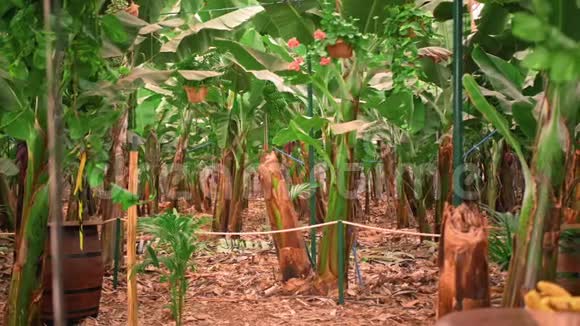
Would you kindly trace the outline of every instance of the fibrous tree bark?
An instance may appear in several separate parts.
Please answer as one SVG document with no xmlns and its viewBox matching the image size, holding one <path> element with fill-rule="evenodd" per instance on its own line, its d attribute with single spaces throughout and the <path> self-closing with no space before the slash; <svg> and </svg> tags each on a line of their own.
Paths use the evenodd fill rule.
<svg viewBox="0 0 580 326">
<path fill-rule="evenodd" d="M 298 216 L 291 201 L 288 188 L 280 167 L 280 164 L 274 152 L 265 154 L 261 159 L 261 162 L 258 170 L 266 204 L 267 211 L 272 230 L 278 230 L 298 227 Z M 273 235 L 277 250 L 281 273 L 284 281 L 294 278 L 304 277 L 310 274 L 311 268 L 310 262 L 306 250 L 304 240 L 300 233 L 298 231 L 294 232 L 281 233 Z"/>
<path fill-rule="evenodd" d="M 103 221 L 124 216 L 124 213 L 120 205 L 113 203 L 110 194 L 113 183 L 123 188 L 127 188 L 127 181 L 126 174 L 128 173 L 127 166 L 127 152 L 126 148 L 128 119 L 128 114 L 126 111 L 116 123 L 111 132 L 112 138 L 112 144 L 109 153 L 109 164 L 104 181 L 104 189 L 106 193 L 101 202 L 102 215 Z M 107 223 L 103 225 L 102 234 L 102 252 L 105 268 L 111 268 L 115 254 L 116 223 Z M 120 232 L 121 236 L 124 232 Z M 119 242 L 122 243 L 122 238 Z"/>
<path fill-rule="evenodd" d="M 4 176 L 5 175 L 0 174 L 0 227 L 6 229 L 12 230 L 14 227 L 14 211 L 16 200 L 13 196 L 8 183 Z"/>
<path fill-rule="evenodd" d="M 22 178 L 24 182 L 22 190 L 21 215 L 17 218 L 18 224 L 16 231 L 15 259 L 12 270 L 12 275 L 6 308 L 4 321 L 6 325 L 30 325 L 35 323 L 39 313 L 38 300 L 33 299 L 42 296 L 42 286 L 39 272 L 42 267 L 42 259 L 47 231 L 49 201 L 48 201 L 46 141 L 44 137 L 44 131 L 37 128 L 26 143 L 28 149 L 26 173 Z"/>
<path fill-rule="evenodd" d="M 230 205 L 233 186 L 232 173 L 234 169 L 234 158 L 231 150 L 226 150 L 223 154 L 216 172 L 217 174 L 217 190 L 215 203 L 214 216 L 212 223 L 212 231 L 227 232 L 228 218 L 230 214 Z"/>
<path fill-rule="evenodd" d="M 149 169 L 149 189 L 153 191 L 153 198 L 146 197 L 147 200 L 151 200 L 150 207 L 150 214 L 153 215 L 157 214 L 159 211 L 160 189 L 161 160 L 160 155 L 160 147 L 157 135 L 154 130 L 150 131 L 150 132 L 145 145 L 145 160 L 147 161 Z"/>
<path fill-rule="evenodd" d="M 189 139 L 193 118 L 194 116 L 192 110 L 187 109 L 184 117 L 182 131 L 177 144 L 173 161 L 171 171 L 168 177 L 168 190 L 167 195 L 174 208 L 178 209 L 178 194 L 179 186 L 183 178 L 183 166 Z"/>
<path fill-rule="evenodd" d="M 515 175 L 514 171 L 517 167 L 517 160 L 515 156 L 511 151 L 508 146 L 504 146 L 503 152 L 503 156 L 501 160 L 500 170 L 499 175 L 500 185 L 501 183 L 500 192 L 500 210 L 504 212 L 509 212 L 513 210 L 516 205 L 516 194 L 514 185 L 515 183 Z"/>
<path fill-rule="evenodd" d="M 504 142 L 505 141 L 501 140 L 493 143 L 492 147 L 492 151 L 491 162 L 489 163 L 490 167 L 488 171 L 486 183 L 486 203 L 488 207 L 492 210 L 496 210 L 499 188 L 499 172 L 503 157 L 502 153 L 503 153 Z"/>
<path fill-rule="evenodd" d="M 447 205 L 444 212 L 442 228 L 442 238 L 439 243 L 439 254 L 438 261 L 440 272 L 439 283 L 437 317 L 440 318 L 451 312 L 478 308 L 489 307 L 490 303 L 488 256 L 487 224 L 485 217 L 472 207 L 463 204 L 457 208 Z"/>
<path fill-rule="evenodd" d="M 430 233 L 431 229 L 427 220 L 427 208 L 425 202 L 426 197 L 430 194 L 430 190 L 432 187 L 432 180 L 431 176 L 423 171 L 422 171 L 416 175 L 417 180 L 411 175 L 411 171 L 406 167 L 403 172 L 403 188 L 410 207 L 413 214 L 417 221 L 419 232 L 426 233 Z M 418 183 L 414 182 L 418 180 Z"/>
<path fill-rule="evenodd" d="M 435 211 L 434 226 L 434 232 L 439 233 L 441 232 L 441 225 L 443 213 L 443 210 L 452 192 L 451 185 L 452 187 L 453 167 L 453 147 L 451 135 L 444 135 L 439 146 L 438 161 L 438 187 Z"/>
<path fill-rule="evenodd" d="M 381 153 L 381 157 L 383 165 L 385 184 L 386 188 L 386 192 L 387 198 L 395 198 L 397 189 L 396 188 L 396 162 L 393 149 L 386 144 L 382 144 Z"/>
<path fill-rule="evenodd" d="M 512 258 L 508 280 L 504 294 L 504 304 L 511 306 L 518 306 L 522 304 L 522 294 L 534 288 L 539 280 L 553 281 L 556 275 L 559 235 L 564 213 L 563 206 L 566 197 L 565 168 L 573 158 L 574 152 L 573 131 L 577 123 L 578 82 L 555 84 L 547 88 L 544 99 L 539 103 L 540 116 L 534 154 L 532 160 L 531 169 L 526 169 L 526 192 L 522 206 L 515 252 Z"/>
<path fill-rule="evenodd" d="M 242 228 L 242 213 L 244 201 L 243 202 L 244 192 L 244 178 L 246 159 L 246 149 L 244 144 L 239 149 L 236 156 L 237 160 L 234 161 L 233 168 L 234 173 L 233 176 L 233 189 L 230 203 L 231 207 L 229 211 L 228 222 L 228 232 L 241 232 Z"/>
<path fill-rule="evenodd" d="M 324 190 L 324 185 L 319 179 L 318 183 L 319 183 L 315 190 L 312 192 L 315 197 L 316 209 L 316 219 L 317 223 L 322 223 L 326 215 L 326 205 Z M 309 153 L 306 146 L 302 145 L 302 153 L 305 162 L 309 162 Z M 307 163 L 305 166 L 305 175 L 310 175 L 310 167 Z M 315 171 L 314 172 L 316 175 L 316 169 L 313 167 Z"/>
<path fill-rule="evenodd" d="M 358 201 L 353 190 L 356 179 L 355 173 L 360 174 L 360 170 L 353 172 L 351 168 L 354 163 L 354 150 L 356 139 L 356 133 L 352 132 L 332 136 L 332 162 L 335 175 L 330 178 L 327 213 L 325 221 L 345 220 L 352 221 L 356 214 Z M 331 225 L 324 229 L 321 241 L 317 272 L 321 286 L 336 286 L 339 275 L 339 264 L 338 245 L 339 229 L 337 225 Z M 351 102 L 341 104 L 342 118 L 345 122 L 355 120 L 358 112 L 360 103 L 358 98 L 354 98 Z M 348 255 L 355 236 L 351 227 L 345 227 L 343 236 L 346 240 L 344 250 L 344 271 L 348 270 Z M 344 278 L 347 285 L 347 273 Z"/>
</svg>

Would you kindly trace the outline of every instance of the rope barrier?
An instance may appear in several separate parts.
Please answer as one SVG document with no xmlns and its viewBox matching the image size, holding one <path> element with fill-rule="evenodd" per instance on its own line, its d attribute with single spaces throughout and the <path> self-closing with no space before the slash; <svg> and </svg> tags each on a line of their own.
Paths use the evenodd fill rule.
<svg viewBox="0 0 580 326">
<path fill-rule="evenodd" d="M 299 227 L 287 229 L 267 231 L 245 232 L 221 232 L 199 231 L 195 234 L 206 235 L 223 235 L 227 236 L 238 235 L 240 236 L 245 235 L 267 235 L 274 234 L 291 232 L 307 230 L 314 228 L 318 228 L 326 226 L 333 225 L 338 223 L 338 221 L 331 221 L 331 222 Z"/>
<path fill-rule="evenodd" d="M 287 229 L 266 231 L 242 232 L 223 232 L 201 231 L 196 232 L 196 234 L 203 235 L 212 235 L 235 236 L 262 235 L 267 235 L 300 231 L 314 229 L 337 224 L 341 222 L 347 225 L 388 233 L 430 237 L 440 237 L 439 234 L 422 233 L 418 232 L 381 228 L 347 221 L 331 221 L 329 222 Z M 113 218 L 99 223 L 100 226 L 111 222 L 117 221 L 117 218 Z M 0 233 L 0 236 L 7 236 L 14 235 L 14 233 Z M 125 221 L 126 217 L 119 220 Z"/>
<path fill-rule="evenodd" d="M 345 221 L 342 221 L 344 224 L 362 228 L 374 230 L 383 232 L 388 233 L 399 234 L 414 235 L 418 236 L 435 237 L 440 237 L 440 235 L 438 234 L 423 233 L 410 231 L 399 230 L 393 229 L 389 229 L 377 227 L 365 225 L 357 223 Z"/>
<path fill-rule="evenodd" d="M 235 235 L 239 236 L 250 235 L 266 235 L 299 231 L 307 230 L 312 229 L 338 224 L 340 222 L 344 224 L 362 228 L 374 230 L 386 233 L 412 235 L 430 237 L 440 237 L 440 234 L 423 233 L 417 232 L 383 228 L 371 226 L 366 225 L 352 222 L 344 221 L 332 221 L 323 223 L 287 229 L 267 231 L 245 232 L 221 232 L 199 231 L 195 234 L 206 235 L 218 235 L 231 236 Z"/>
<path fill-rule="evenodd" d="M 117 221 L 118 218 L 114 218 L 107 220 L 103 221 L 97 225 L 102 225 L 113 222 Z M 121 221 L 125 221 L 128 219 L 124 218 L 120 218 Z"/>
</svg>

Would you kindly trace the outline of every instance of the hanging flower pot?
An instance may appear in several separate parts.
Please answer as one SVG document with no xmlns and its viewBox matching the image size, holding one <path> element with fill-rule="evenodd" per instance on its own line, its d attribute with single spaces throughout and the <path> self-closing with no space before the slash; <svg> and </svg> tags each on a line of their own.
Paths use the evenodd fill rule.
<svg viewBox="0 0 580 326">
<path fill-rule="evenodd" d="M 199 103 L 204 102 L 208 93 L 208 88 L 205 86 L 198 86 L 200 87 L 192 86 L 184 86 L 184 89 L 187 95 L 188 99 L 190 103 Z"/>
<path fill-rule="evenodd" d="M 327 47 L 327 51 L 331 57 L 336 59 L 340 58 L 344 58 L 346 59 L 351 58 L 353 54 L 353 50 L 351 46 L 343 40 L 342 39 L 338 39 L 334 45 L 328 45 Z"/>
</svg>

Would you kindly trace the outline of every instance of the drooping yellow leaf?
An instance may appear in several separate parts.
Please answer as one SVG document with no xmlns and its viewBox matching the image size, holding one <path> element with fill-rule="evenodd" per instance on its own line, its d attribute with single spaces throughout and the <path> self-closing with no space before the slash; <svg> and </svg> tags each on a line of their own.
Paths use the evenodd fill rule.
<svg viewBox="0 0 580 326">
<path fill-rule="evenodd" d="M 85 166 L 86 166 L 86 162 L 87 156 L 85 151 L 83 151 L 80 156 L 80 160 L 79 169 L 77 174 L 75 187 L 74 191 L 74 195 L 76 195 L 81 188 L 82 186 L 83 175 Z"/>
</svg>

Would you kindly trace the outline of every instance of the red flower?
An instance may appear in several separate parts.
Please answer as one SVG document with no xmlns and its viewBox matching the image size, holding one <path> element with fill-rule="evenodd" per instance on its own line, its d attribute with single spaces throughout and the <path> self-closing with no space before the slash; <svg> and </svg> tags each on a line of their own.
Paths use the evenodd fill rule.
<svg viewBox="0 0 580 326">
<path fill-rule="evenodd" d="M 300 71 L 301 69 L 301 65 L 303 61 L 303 59 L 301 63 L 300 57 L 289 64 L 288 68 L 289 70 Z"/>
<path fill-rule="evenodd" d="M 302 57 L 298 57 L 294 60 L 300 63 L 298 64 L 302 64 L 304 63 L 304 59 Z"/>
<path fill-rule="evenodd" d="M 322 57 L 320 60 L 320 65 L 324 66 L 328 65 L 332 62 L 331 58 L 327 57 Z"/>
<path fill-rule="evenodd" d="M 301 45 L 300 44 L 300 43 L 296 37 L 289 39 L 288 42 L 288 47 L 292 49 L 296 48 Z"/>
<path fill-rule="evenodd" d="M 317 29 L 314 33 L 314 38 L 317 40 L 324 40 L 326 37 L 326 33 L 323 31 L 319 29 Z"/>
</svg>

